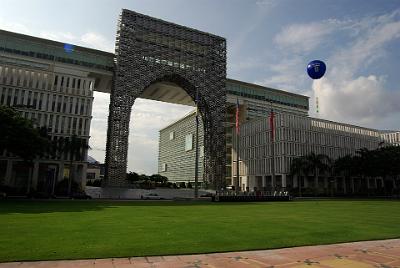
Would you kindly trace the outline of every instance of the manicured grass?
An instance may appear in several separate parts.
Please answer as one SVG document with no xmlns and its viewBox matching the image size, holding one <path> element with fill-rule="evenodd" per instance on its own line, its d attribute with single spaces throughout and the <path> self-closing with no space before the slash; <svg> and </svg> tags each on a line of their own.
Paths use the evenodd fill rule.
<svg viewBox="0 0 400 268">
<path fill-rule="evenodd" d="M 214 252 L 273 248 L 390 238 L 400 238 L 400 201 L 314 201 L 271 203 L 247 203 L 233 204 L 173 202 L 117 202 L 95 201 L 0 201 L 0 261 L 96 258 Z"/>
</svg>

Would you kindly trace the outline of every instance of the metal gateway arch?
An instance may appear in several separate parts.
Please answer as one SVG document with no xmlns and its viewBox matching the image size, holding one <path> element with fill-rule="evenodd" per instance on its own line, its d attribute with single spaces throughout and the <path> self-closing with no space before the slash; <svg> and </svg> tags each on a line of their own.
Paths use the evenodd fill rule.
<svg viewBox="0 0 400 268">
<path fill-rule="evenodd" d="M 126 186 L 126 179 L 129 125 L 131 109 L 135 101 L 148 87 L 157 83 L 169 83 L 181 87 L 195 101 L 198 92 L 198 106 L 203 119 L 204 133 L 204 147 L 205 179 L 217 189 L 225 186 L 225 177 L 226 155 L 224 122 L 226 109 L 226 42 L 224 38 L 147 16 L 128 10 L 123 10 L 119 22 L 116 40 L 115 63 L 113 83 L 110 100 L 107 137 L 105 187 L 121 187 Z"/>
</svg>

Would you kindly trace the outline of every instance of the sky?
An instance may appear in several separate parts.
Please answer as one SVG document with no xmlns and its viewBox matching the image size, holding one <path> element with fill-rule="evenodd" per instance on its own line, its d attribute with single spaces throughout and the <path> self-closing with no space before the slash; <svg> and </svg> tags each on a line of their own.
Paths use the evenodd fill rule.
<svg viewBox="0 0 400 268">
<path fill-rule="evenodd" d="M 203 0 L 84 0 L 55 1 L 45 0 L 0 0 L 0 29 L 12 31 L 112 52 L 114 48 L 117 20 L 122 8 L 127 9 L 225 37 L 227 41 L 227 77 L 310 96 L 310 116 L 379 129 L 400 130 L 400 0 Z M 141 173 L 152 174 L 157 172 L 158 141 L 158 131 L 162 128 L 191 111 L 191 107 L 138 99 L 134 104 L 131 118 L 128 157 L 128 170 Z M 109 95 L 104 93 L 95 92 L 89 154 L 101 162 L 104 161 Z M 323 60 L 327 66 L 327 72 L 321 80 L 311 80 L 306 73 L 307 62 L 315 59 Z M 319 113 L 316 113 L 316 96 L 319 101 Z"/>
</svg>

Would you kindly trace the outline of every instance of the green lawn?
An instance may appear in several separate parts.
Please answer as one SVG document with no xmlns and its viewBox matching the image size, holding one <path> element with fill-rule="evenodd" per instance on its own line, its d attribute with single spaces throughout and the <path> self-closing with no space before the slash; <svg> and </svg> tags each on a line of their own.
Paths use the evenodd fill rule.
<svg viewBox="0 0 400 268">
<path fill-rule="evenodd" d="M 392 238 L 400 238 L 400 201 L 305 201 L 274 203 L 243 203 L 233 204 L 173 202 L 117 202 L 95 201 L 67 201 L 0 201 L 0 261 L 67 259 L 134 256 L 198 253 L 257 249 L 263 249 L 353 241 Z"/>
</svg>

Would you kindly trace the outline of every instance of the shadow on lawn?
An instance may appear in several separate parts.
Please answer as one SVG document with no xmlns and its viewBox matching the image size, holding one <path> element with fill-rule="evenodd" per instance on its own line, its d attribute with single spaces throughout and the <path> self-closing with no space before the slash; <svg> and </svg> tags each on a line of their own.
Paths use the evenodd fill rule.
<svg viewBox="0 0 400 268">
<path fill-rule="evenodd" d="M 121 207 L 148 207 L 155 206 L 170 207 L 177 206 L 175 207 L 196 206 L 238 206 L 263 204 L 261 203 L 252 202 L 240 203 L 218 203 L 203 201 L 141 201 L 119 200 L 41 200 L 0 200 L 0 215 L 5 214 L 35 214 L 42 213 L 65 212 L 73 212 L 96 211 Z"/>
</svg>

